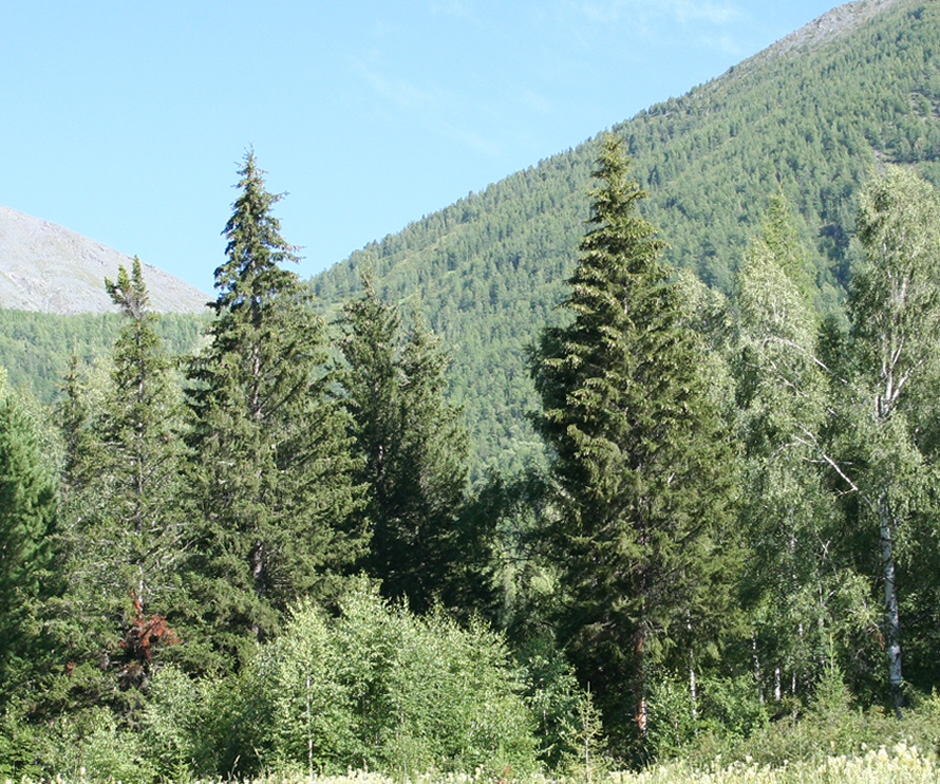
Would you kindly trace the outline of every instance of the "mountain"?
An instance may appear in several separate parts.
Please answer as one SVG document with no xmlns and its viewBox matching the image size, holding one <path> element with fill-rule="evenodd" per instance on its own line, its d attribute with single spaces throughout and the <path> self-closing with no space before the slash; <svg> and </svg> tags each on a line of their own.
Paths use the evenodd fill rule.
<svg viewBox="0 0 940 784">
<path fill-rule="evenodd" d="M 7 207 L 0 206 L 0 308 L 64 314 L 112 312 L 116 310 L 104 288 L 104 277 L 115 279 L 120 265 L 130 268 L 131 259 L 118 251 L 52 223 L 25 215 Z M 153 308 L 159 312 L 194 313 L 203 311 L 209 298 L 206 294 L 156 267 L 144 264 L 144 273 Z"/>
<path fill-rule="evenodd" d="M 838 7 L 712 81 L 654 106 L 613 127 L 625 140 L 634 163 L 632 172 L 651 194 L 641 209 L 669 244 L 668 261 L 694 272 L 716 290 L 731 291 L 735 270 L 772 197 L 782 193 L 793 207 L 798 230 L 809 253 L 807 268 L 817 282 L 819 309 L 839 313 L 857 251 L 853 237 L 859 188 L 879 164 L 890 162 L 913 166 L 936 185 L 940 177 L 940 3 L 920 0 L 864 0 Z M 560 317 L 555 308 L 577 257 L 577 245 L 585 230 L 596 139 L 540 162 L 372 244 L 310 281 L 327 313 L 358 293 L 360 270 L 371 269 L 381 294 L 421 313 L 452 355 L 452 395 L 463 404 L 475 443 L 475 470 L 514 470 L 524 463 L 543 460 L 541 444 L 524 417 L 537 404 L 526 367 L 526 351 L 544 325 Z"/>
</svg>

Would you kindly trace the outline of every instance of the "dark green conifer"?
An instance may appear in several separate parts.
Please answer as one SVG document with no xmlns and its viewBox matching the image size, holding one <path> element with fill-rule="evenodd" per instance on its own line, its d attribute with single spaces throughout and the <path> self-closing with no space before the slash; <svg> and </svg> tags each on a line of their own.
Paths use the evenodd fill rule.
<svg viewBox="0 0 940 784">
<path fill-rule="evenodd" d="M 643 192 L 627 178 L 628 164 L 618 140 L 608 136 L 600 153 L 590 230 L 581 242 L 581 255 L 563 307 L 574 317 L 570 324 L 545 331 L 532 367 L 543 408 L 535 423 L 552 449 L 557 521 L 550 531 L 562 570 L 560 632 L 581 678 L 597 696 L 611 732 L 623 742 L 645 727 L 649 680 L 664 667 L 694 668 L 695 641 L 712 640 L 725 608 L 720 586 L 730 578 L 730 552 L 722 550 L 732 511 L 734 459 L 723 428 L 707 396 L 699 371 L 703 348 L 683 322 L 678 290 L 659 258 L 664 245 L 652 226 L 635 213 Z"/>
<path fill-rule="evenodd" d="M 372 529 L 371 547 L 362 564 L 372 575 L 381 580 L 383 593 L 390 597 L 407 597 L 413 610 L 426 611 L 435 598 L 454 601 L 464 552 L 457 522 L 467 478 L 468 441 L 459 410 L 445 401 L 447 357 L 441 352 L 438 340 L 417 322 L 404 338 L 397 307 L 381 300 L 368 278 L 364 278 L 364 297 L 348 304 L 344 312 L 345 336 L 341 344 L 346 363 L 342 376 L 345 403 L 352 416 L 354 437 L 364 461 L 360 479 L 369 485 L 369 503 L 364 513 Z"/>
<path fill-rule="evenodd" d="M 279 222 L 271 210 L 281 197 L 268 192 L 252 151 L 247 152 L 240 172 L 239 195 L 225 229 L 227 261 L 215 271 L 217 298 L 211 305 L 217 315 L 209 329 L 210 345 L 190 364 L 188 396 L 193 416 L 192 445 L 194 452 L 193 488 L 201 511 L 200 562 L 195 578 L 204 604 L 204 617 L 216 635 L 215 644 L 227 648 L 239 647 L 239 640 L 258 639 L 277 630 L 283 609 L 300 595 L 323 598 L 333 590 L 336 575 L 360 554 L 364 541 L 360 531 L 349 527 L 351 513 L 360 506 L 362 491 L 353 482 L 354 461 L 351 454 L 345 412 L 326 395 L 331 381 L 325 372 L 323 324 L 308 308 L 307 295 L 296 274 L 277 265 L 297 260 L 296 249 L 281 238 Z"/>
<path fill-rule="evenodd" d="M 0 609 L 0 699 L 9 685 L 12 674 L 36 652 L 31 650 L 39 630 L 37 623 L 39 604 L 48 594 L 52 582 L 53 552 L 52 543 L 56 525 L 57 498 L 55 474 L 41 442 L 39 424 L 31 411 L 7 385 L 5 374 L 0 370 Z"/>
</svg>

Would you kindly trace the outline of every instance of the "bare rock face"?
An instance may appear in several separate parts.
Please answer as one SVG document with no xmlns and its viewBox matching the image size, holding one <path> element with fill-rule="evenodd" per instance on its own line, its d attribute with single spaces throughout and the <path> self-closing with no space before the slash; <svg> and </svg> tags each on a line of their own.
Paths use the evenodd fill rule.
<svg viewBox="0 0 940 784">
<path fill-rule="evenodd" d="M 61 314 L 94 313 L 116 310 L 104 288 L 104 278 L 115 279 L 120 265 L 130 269 L 132 259 L 116 250 L 50 222 L 28 216 L 0 205 L 0 308 L 15 309 Z M 156 267 L 143 263 L 144 278 L 150 295 L 151 305 L 155 311 L 182 313 L 203 311 L 209 298 L 207 294 Z"/>
</svg>

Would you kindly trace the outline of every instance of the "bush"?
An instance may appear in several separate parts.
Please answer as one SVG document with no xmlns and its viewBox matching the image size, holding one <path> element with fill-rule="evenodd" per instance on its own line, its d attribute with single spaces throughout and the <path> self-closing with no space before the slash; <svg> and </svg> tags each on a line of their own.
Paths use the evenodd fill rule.
<svg viewBox="0 0 940 784">
<path fill-rule="evenodd" d="M 439 610 L 417 618 L 403 606 L 390 606 L 370 587 L 360 587 L 343 598 L 340 615 L 334 618 L 309 603 L 298 604 L 282 636 L 263 647 L 241 673 L 204 686 L 167 667 L 153 678 L 150 704 L 145 715 L 145 739 L 154 752 L 161 775 L 172 776 L 188 766 L 195 775 L 255 775 L 265 770 L 337 773 L 352 767 L 406 774 L 431 770 L 454 772 L 481 769 L 503 776 L 536 768 L 536 746 L 530 713 L 521 695 L 522 686 L 501 638 L 477 620 L 464 629 Z"/>
<path fill-rule="evenodd" d="M 719 745 L 724 761 L 750 760 L 757 764 L 776 766 L 788 761 L 819 762 L 830 756 L 859 757 L 871 749 L 905 743 L 933 756 L 940 748 L 940 699 L 935 695 L 915 700 L 900 722 L 878 706 L 864 710 L 854 705 L 838 670 L 833 670 L 818 685 L 813 698 L 808 707 L 757 729 L 750 736 L 728 737 L 712 748 L 690 746 L 683 756 L 692 765 L 703 765 L 710 761 Z"/>
<path fill-rule="evenodd" d="M 155 780 L 156 772 L 139 737 L 128 729 L 118 726 L 111 711 L 101 708 L 76 712 L 59 718 L 48 730 L 49 741 L 46 750 L 53 753 L 43 762 L 47 775 L 60 776 L 64 779 L 91 783 L 120 781 L 126 784 L 149 784 Z"/>
<path fill-rule="evenodd" d="M 663 678 L 653 683 L 649 700 L 648 733 L 648 757 L 653 760 L 662 760 L 693 754 L 698 759 L 708 758 L 758 731 L 767 724 L 767 715 L 750 678 L 725 678 L 700 673 L 697 685 L 697 699 L 693 705 L 688 679 L 678 676 Z"/>
</svg>

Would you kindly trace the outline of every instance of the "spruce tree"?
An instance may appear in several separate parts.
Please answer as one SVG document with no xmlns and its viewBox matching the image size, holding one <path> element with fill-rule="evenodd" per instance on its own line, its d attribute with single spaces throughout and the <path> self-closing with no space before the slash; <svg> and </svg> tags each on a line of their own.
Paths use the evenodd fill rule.
<svg viewBox="0 0 940 784">
<path fill-rule="evenodd" d="M 410 562 L 408 571 L 402 574 L 403 591 L 416 598 L 415 609 L 426 610 L 436 596 L 452 606 L 461 604 L 474 590 L 468 583 L 476 566 L 473 532 L 461 525 L 461 507 L 466 489 L 469 443 L 460 408 L 446 401 L 448 357 L 442 352 L 439 340 L 416 318 L 401 350 L 403 435 L 400 473 L 406 492 L 403 501 L 404 519 L 398 549 Z"/>
<path fill-rule="evenodd" d="M 93 395 L 74 364 L 64 384 L 65 398 L 58 411 L 65 442 L 63 481 L 61 555 L 65 586 L 62 601 L 55 604 L 61 646 L 75 661 L 74 683 L 81 683 L 91 702 L 94 691 L 113 691 L 113 683 L 102 677 L 113 665 L 122 686 L 145 687 L 160 640 L 176 639 L 171 633 L 155 634 L 140 647 L 142 624 L 180 617 L 187 602 L 181 574 L 190 550 L 192 515 L 184 491 L 185 448 L 181 436 L 183 417 L 182 394 L 173 364 L 155 330 L 156 315 L 152 313 L 140 262 L 135 257 L 130 273 L 121 265 L 116 281 L 105 279 L 105 288 L 125 321 L 112 352 L 109 379 Z"/>
<path fill-rule="evenodd" d="M 726 541 L 733 508 L 735 462 L 725 430 L 709 400 L 698 370 L 703 348 L 684 322 L 678 290 L 659 258 L 664 246 L 652 226 L 635 213 L 643 192 L 627 176 L 629 164 L 618 140 L 608 135 L 598 160 L 600 185 L 593 193 L 592 227 L 581 243 L 580 262 L 569 281 L 570 293 L 562 305 L 572 318 L 570 324 L 546 330 L 534 358 L 533 375 L 544 408 L 535 423 L 551 449 L 557 521 L 549 530 L 561 570 L 562 608 L 558 629 L 581 678 L 596 695 L 612 733 L 623 743 L 644 734 L 650 678 L 664 667 L 680 668 L 694 678 L 696 644 L 712 642 L 727 609 L 721 586 L 733 577 L 733 549 Z"/>
<path fill-rule="evenodd" d="M 0 609 L 0 699 L 9 696 L 6 692 L 15 679 L 15 674 L 37 652 L 31 648 L 37 642 L 40 603 L 49 595 L 53 565 L 53 538 L 57 522 L 56 478 L 49 455 L 45 453 L 36 416 L 7 385 L 5 372 L 0 371 Z"/>
<path fill-rule="evenodd" d="M 190 442 L 194 455 L 193 488 L 201 512 L 200 559 L 194 578 L 204 606 L 203 617 L 220 648 L 238 648 L 245 639 L 259 639 L 278 630 L 283 610 L 299 596 L 324 599 L 336 588 L 336 576 L 359 556 L 364 542 L 361 530 L 349 526 L 352 514 L 361 504 L 362 491 L 354 482 L 355 462 L 351 454 L 345 412 L 326 394 L 332 380 L 325 371 L 326 355 L 322 321 L 309 309 L 308 294 L 296 275 L 278 265 L 297 260 L 296 249 L 284 240 L 272 208 L 282 197 L 268 192 L 252 151 L 247 153 L 240 171 L 239 195 L 224 230 L 227 260 L 215 272 L 217 299 L 211 305 L 217 316 L 209 328 L 210 345 L 189 364 L 188 399 L 194 420 Z"/>
<path fill-rule="evenodd" d="M 108 456 L 108 509 L 124 544 L 120 548 L 128 562 L 127 585 L 140 607 L 167 613 L 179 600 L 179 562 L 187 556 L 191 515 L 183 506 L 182 470 L 185 454 L 180 432 L 183 411 L 179 384 L 170 358 L 155 331 L 156 315 L 152 312 L 140 262 L 135 257 L 130 274 L 122 265 L 116 281 L 105 280 L 107 291 L 126 321 L 113 351 L 112 389 L 107 397 L 99 428 Z"/>
<path fill-rule="evenodd" d="M 447 357 L 441 352 L 438 341 L 418 322 L 405 334 L 397 307 L 381 300 L 368 277 L 364 277 L 364 296 L 346 305 L 342 321 L 346 333 L 340 344 L 345 363 L 341 376 L 344 404 L 351 414 L 353 435 L 363 461 L 360 478 L 369 488 L 367 506 L 363 513 L 372 532 L 370 548 L 360 564 L 381 582 L 384 595 L 396 598 L 407 597 L 413 611 L 426 611 L 435 598 L 456 602 L 464 553 L 458 520 L 466 482 L 468 443 L 458 409 L 445 401 Z"/>
</svg>

